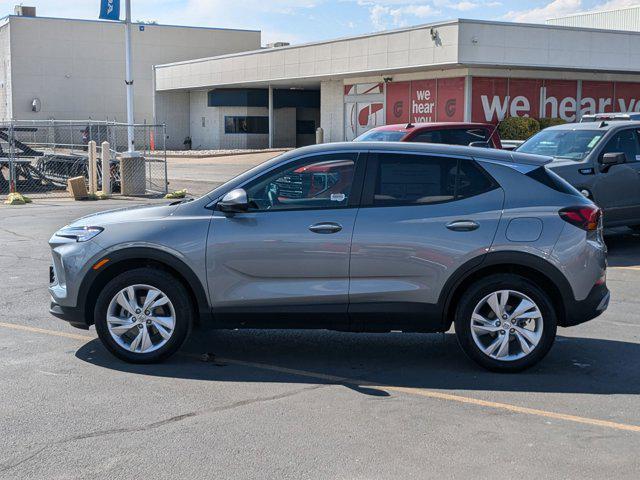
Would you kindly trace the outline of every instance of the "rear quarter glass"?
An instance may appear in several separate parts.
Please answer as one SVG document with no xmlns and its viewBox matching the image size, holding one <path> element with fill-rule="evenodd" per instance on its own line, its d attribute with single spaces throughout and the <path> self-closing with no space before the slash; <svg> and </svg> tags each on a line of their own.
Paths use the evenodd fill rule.
<svg viewBox="0 0 640 480">
<path fill-rule="evenodd" d="M 565 180 L 550 170 L 543 166 L 541 166 L 525 174 L 528 177 L 556 191 L 581 198 L 584 196 L 575 188 Z"/>
</svg>

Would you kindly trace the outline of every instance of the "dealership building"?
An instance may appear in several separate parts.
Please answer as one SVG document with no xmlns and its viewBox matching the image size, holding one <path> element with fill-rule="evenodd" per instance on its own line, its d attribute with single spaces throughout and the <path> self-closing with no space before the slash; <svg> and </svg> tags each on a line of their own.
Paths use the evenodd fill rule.
<svg viewBox="0 0 640 480">
<path fill-rule="evenodd" d="M 14 14 L 0 19 L 0 120 L 14 119 L 21 120 L 106 120 L 126 122 L 125 62 L 124 23 L 115 22 L 39 17 L 34 7 L 17 6 Z M 135 120 L 140 123 L 153 121 L 154 65 L 189 58 L 211 56 L 258 49 L 261 44 L 261 31 L 173 26 L 135 23 L 132 29 L 135 89 Z"/>
<path fill-rule="evenodd" d="M 168 123 L 169 144 L 178 148 L 186 136 L 191 137 L 194 148 L 250 148 L 300 146 L 315 142 L 314 129 L 322 127 L 326 142 L 349 140 L 377 125 L 413 122 L 457 121 L 496 122 L 508 116 L 558 117 L 570 122 L 587 113 L 617 111 L 640 111 L 640 31 L 547 24 L 526 24 L 458 19 L 439 23 L 313 43 L 256 50 L 155 66 L 155 114 L 158 121 Z"/>
</svg>

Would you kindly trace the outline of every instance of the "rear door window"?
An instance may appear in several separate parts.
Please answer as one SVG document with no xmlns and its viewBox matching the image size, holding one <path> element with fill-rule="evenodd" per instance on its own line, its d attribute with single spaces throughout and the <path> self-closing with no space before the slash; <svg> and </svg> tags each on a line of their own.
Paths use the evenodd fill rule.
<svg viewBox="0 0 640 480">
<path fill-rule="evenodd" d="M 472 160 L 433 156 L 396 153 L 374 153 L 369 156 L 367 171 L 367 183 L 364 200 L 366 204 L 373 206 L 421 205 L 448 202 L 458 199 L 471 197 L 496 188 L 497 184 L 487 173 Z"/>
</svg>

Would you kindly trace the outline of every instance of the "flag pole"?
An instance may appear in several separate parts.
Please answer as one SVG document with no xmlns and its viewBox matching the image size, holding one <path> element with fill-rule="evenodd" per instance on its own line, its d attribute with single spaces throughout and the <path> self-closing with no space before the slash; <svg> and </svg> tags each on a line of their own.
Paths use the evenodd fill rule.
<svg viewBox="0 0 640 480">
<path fill-rule="evenodd" d="M 131 154 L 135 152 L 134 112 L 134 97 L 133 84 L 132 61 L 131 26 L 131 7 L 130 0 L 125 0 L 125 8 L 126 12 L 125 19 L 125 45 L 126 53 L 125 78 L 126 88 L 127 110 L 127 121 L 128 127 L 127 131 L 128 141 L 128 153 Z"/>
</svg>

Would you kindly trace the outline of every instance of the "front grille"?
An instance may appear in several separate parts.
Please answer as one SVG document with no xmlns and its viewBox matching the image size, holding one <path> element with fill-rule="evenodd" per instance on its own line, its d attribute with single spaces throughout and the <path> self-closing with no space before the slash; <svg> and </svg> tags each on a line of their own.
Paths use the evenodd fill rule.
<svg viewBox="0 0 640 480">
<path fill-rule="evenodd" d="M 52 284 L 56 283 L 56 279 L 55 270 L 53 266 L 49 266 L 49 283 Z"/>
</svg>

